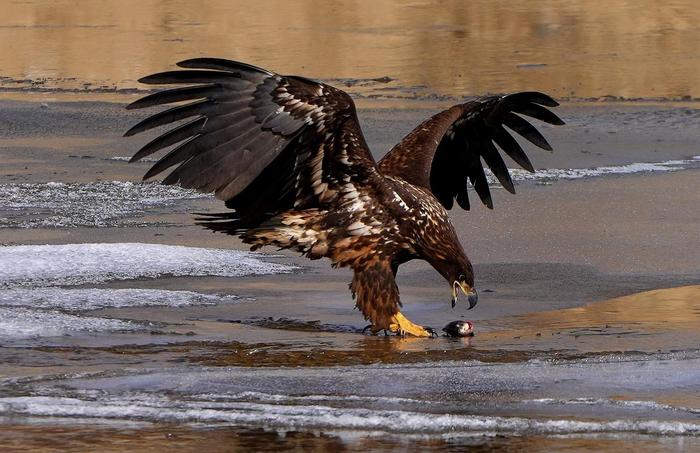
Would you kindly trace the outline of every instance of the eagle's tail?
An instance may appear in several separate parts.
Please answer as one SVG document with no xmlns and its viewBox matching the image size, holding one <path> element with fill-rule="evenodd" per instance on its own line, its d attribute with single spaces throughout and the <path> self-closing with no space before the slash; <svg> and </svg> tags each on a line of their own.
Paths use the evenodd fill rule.
<svg viewBox="0 0 700 453">
<path fill-rule="evenodd" d="M 250 227 L 235 211 L 228 211 L 230 212 L 216 213 L 193 213 L 198 217 L 195 217 L 195 224 L 202 226 L 213 231 L 233 235 L 239 235 Z"/>
<path fill-rule="evenodd" d="M 252 225 L 239 216 L 234 211 L 222 213 L 198 213 L 195 223 L 211 230 L 239 236 L 246 243 L 251 244 L 251 250 L 255 250 L 263 246 L 269 245 L 284 249 L 293 249 L 312 259 L 317 259 L 327 255 L 328 249 L 326 232 L 320 225 L 320 221 L 327 212 L 314 209 L 298 211 L 287 211 L 268 219 L 264 222 Z"/>
</svg>

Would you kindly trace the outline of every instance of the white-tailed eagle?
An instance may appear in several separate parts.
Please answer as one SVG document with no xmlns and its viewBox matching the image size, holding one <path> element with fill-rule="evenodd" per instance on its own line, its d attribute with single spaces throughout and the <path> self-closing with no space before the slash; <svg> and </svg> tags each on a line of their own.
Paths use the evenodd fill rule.
<svg viewBox="0 0 700 453">
<path fill-rule="evenodd" d="M 532 164 L 506 127 L 543 149 L 552 149 L 543 137 L 521 114 L 558 126 L 564 122 L 546 108 L 559 104 L 544 93 L 528 92 L 486 97 L 453 106 L 424 121 L 378 162 L 373 159 L 358 122 L 352 99 L 343 91 L 323 83 L 298 76 L 284 76 L 243 63 L 213 58 L 196 58 L 178 63 L 182 70 L 159 73 L 140 79 L 145 84 L 174 84 L 183 86 L 151 94 L 127 106 L 132 109 L 175 103 L 173 107 L 145 119 L 126 132 L 127 136 L 176 122 L 180 124 L 143 146 L 130 160 L 135 161 L 163 149 L 171 149 L 144 175 L 144 180 L 174 167 L 162 182 L 212 193 L 225 202 L 228 212 L 203 216 L 197 222 L 210 229 L 239 236 L 254 249 L 267 245 L 299 251 L 310 259 L 329 258 L 333 266 L 352 267 L 354 275 L 350 288 L 359 308 L 375 333 L 383 330 L 418 336 L 431 336 L 433 331 L 408 321 L 400 312 L 401 303 L 395 277 L 399 265 L 413 259 L 425 259 L 449 282 L 453 305 L 459 289 L 467 295 L 470 309 L 477 303 L 473 270 L 447 214 L 455 199 L 461 208 L 469 210 L 468 180 L 485 206 L 493 207 L 482 159 L 507 191 L 515 193 L 512 179 L 496 145 L 522 167 L 533 172 Z"/>
</svg>

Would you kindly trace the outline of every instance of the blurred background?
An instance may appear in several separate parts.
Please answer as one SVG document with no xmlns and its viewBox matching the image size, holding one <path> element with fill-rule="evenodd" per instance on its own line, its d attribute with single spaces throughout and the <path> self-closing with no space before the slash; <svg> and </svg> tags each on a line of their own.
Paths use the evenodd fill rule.
<svg viewBox="0 0 700 453">
<path fill-rule="evenodd" d="M 420 1 L 385 0 L 325 1 L 231 1 L 139 0 L 47 1 L 4 1 L 0 25 L 0 87 L 6 94 L 39 89 L 78 91 L 121 91 L 137 87 L 137 77 L 169 68 L 181 59 L 205 55 L 241 60 L 283 73 L 294 73 L 342 83 L 358 97 L 438 99 L 529 89 L 544 90 L 563 100 L 613 97 L 686 100 L 700 96 L 700 10 L 694 0 L 653 1 L 649 0 L 585 1 L 526 0 Z"/>
</svg>

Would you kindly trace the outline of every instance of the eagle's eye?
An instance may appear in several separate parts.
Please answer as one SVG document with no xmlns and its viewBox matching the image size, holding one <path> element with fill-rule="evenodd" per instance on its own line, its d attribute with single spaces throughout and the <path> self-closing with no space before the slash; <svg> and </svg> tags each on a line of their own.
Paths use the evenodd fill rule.
<svg viewBox="0 0 700 453">
<path fill-rule="evenodd" d="M 462 282 L 466 280 L 466 276 L 464 274 L 460 274 L 459 279 L 458 277 L 458 281 Z"/>
</svg>

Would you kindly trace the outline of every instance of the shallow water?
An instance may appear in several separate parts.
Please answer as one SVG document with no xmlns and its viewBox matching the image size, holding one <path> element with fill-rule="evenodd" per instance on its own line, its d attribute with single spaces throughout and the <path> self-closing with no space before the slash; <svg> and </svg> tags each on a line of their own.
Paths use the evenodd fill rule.
<svg viewBox="0 0 700 453">
<path fill-rule="evenodd" d="M 147 0 L 108 0 L 77 5 L 71 0 L 48 1 L 7 2 L 0 20 L 0 40 L 14 43 L 0 50 L 0 85 L 7 92 L 53 88 L 106 93 L 137 88 L 136 78 L 172 67 L 176 61 L 200 55 L 221 56 L 245 61 L 285 73 L 295 73 L 332 81 L 359 95 L 382 98 L 441 99 L 517 90 L 541 89 L 558 97 L 597 98 L 608 96 L 631 98 L 679 98 L 700 96 L 700 60 L 695 43 L 700 42 L 699 13 L 692 0 L 672 0 L 661 4 L 651 1 L 613 1 L 562 2 L 551 0 L 495 2 L 484 0 L 466 2 L 429 0 L 406 2 L 396 0 L 345 2 L 267 2 L 265 7 L 245 1 L 210 1 L 204 6 L 185 1 Z"/>
</svg>

